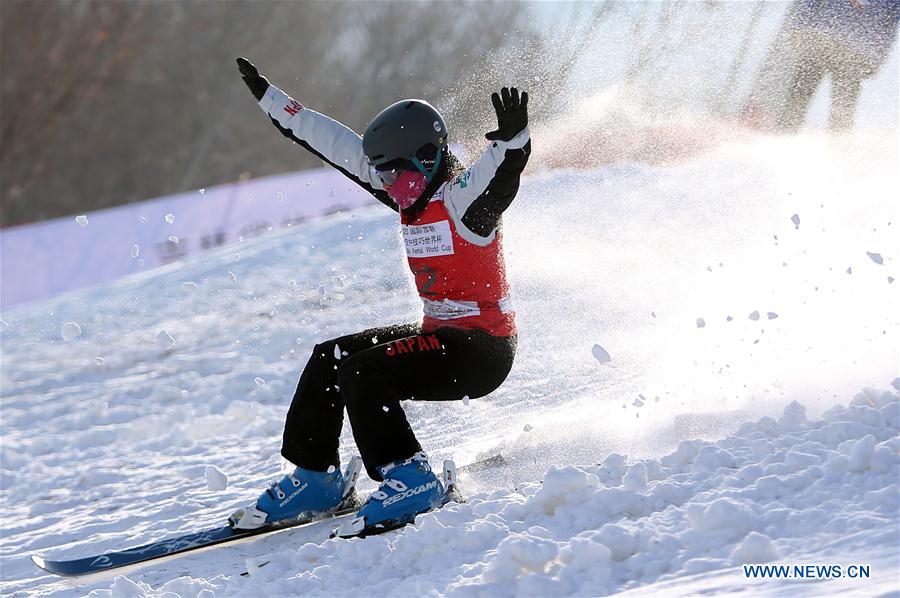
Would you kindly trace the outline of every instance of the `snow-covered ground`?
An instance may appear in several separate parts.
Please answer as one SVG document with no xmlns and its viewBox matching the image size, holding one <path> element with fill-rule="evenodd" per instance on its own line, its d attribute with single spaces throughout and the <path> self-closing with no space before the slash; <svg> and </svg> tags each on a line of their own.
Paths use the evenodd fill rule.
<svg viewBox="0 0 900 598">
<path fill-rule="evenodd" d="M 460 465 L 500 452 L 510 465 L 462 477 L 469 501 L 423 517 L 415 528 L 363 540 L 326 540 L 332 522 L 288 531 L 113 573 L 73 581 L 50 577 L 33 567 L 28 556 L 78 557 L 218 524 L 278 474 L 281 426 L 301 368 L 314 342 L 368 326 L 416 318 L 418 307 L 401 255 L 395 214 L 374 208 L 272 233 L 108 285 L 2 314 L 2 447 L 0 451 L 0 593 L 7 594 L 239 596 L 297 594 L 597 595 L 625 590 L 653 595 L 718 592 L 891 594 L 898 586 L 898 356 L 896 136 L 891 132 L 840 140 L 811 135 L 790 139 L 761 138 L 722 147 L 684 163 L 656 166 L 626 165 L 591 171 L 546 171 L 529 177 L 506 218 L 507 255 L 520 328 L 519 358 L 507 383 L 490 397 L 465 404 L 407 404 L 410 421 L 435 462 L 452 455 Z M 745 578 L 741 563 L 870 565 L 869 579 L 760 581 Z M 211 465 L 229 478 L 225 489 L 205 475 Z M 343 457 L 353 454 L 352 437 L 344 429 Z M 601 364 L 595 344 L 612 357 Z"/>
</svg>

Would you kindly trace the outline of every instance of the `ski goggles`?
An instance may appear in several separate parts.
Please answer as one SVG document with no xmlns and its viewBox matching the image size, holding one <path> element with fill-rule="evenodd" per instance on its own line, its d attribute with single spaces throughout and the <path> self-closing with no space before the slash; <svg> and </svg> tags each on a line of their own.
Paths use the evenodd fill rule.
<svg viewBox="0 0 900 598">
<path fill-rule="evenodd" d="M 385 187 L 392 186 L 404 172 L 416 170 L 425 175 L 426 181 L 430 183 L 438 171 L 442 158 L 442 153 L 438 152 L 433 160 L 420 160 L 417 156 L 412 156 L 408 159 L 397 159 L 375 167 Z M 427 167 L 424 163 L 430 163 Z"/>
<path fill-rule="evenodd" d="M 403 173 L 407 169 L 403 169 L 399 168 L 393 168 L 386 170 L 377 170 L 378 174 L 385 188 L 392 186 Z"/>
</svg>

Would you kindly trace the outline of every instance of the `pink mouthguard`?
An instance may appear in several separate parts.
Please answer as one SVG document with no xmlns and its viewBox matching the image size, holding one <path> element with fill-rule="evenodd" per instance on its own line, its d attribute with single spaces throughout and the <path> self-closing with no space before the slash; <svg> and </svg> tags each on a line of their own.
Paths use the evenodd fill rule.
<svg viewBox="0 0 900 598">
<path fill-rule="evenodd" d="M 387 193 L 397 204 L 402 209 L 410 208 L 421 195 L 424 191 L 427 185 L 427 181 L 425 175 L 417 171 L 405 171 L 399 176 L 395 182 L 386 189 Z"/>
</svg>

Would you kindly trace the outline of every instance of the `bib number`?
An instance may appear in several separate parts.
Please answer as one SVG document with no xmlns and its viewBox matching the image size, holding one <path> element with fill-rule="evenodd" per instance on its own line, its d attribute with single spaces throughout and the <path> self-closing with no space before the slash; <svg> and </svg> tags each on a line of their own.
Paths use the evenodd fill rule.
<svg viewBox="0 0 900 598">
<path fill-rule="evenodd" d="M 416 286 L 422 295 L 430 294 L 430 291 L 436 281 L 437 275 L 437 271 L 433 268 L 424 265 L 420 266 L 413 266 L 411 267 L 416 279 Z"/>
</svg>

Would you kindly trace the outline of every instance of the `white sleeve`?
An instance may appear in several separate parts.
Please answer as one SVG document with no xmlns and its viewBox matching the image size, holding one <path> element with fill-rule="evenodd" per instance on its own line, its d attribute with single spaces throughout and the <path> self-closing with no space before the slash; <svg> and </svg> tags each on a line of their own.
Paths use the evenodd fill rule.
<svg viewBox="0 0 900 598">
<path fill-rule="evenodd" d="M 270 85 L 259 103 L 260 108 L 279 124 L 282 129 L 290 130 L 295 138 L 310 150 L 332 165 L 352 175 L 360 181 L 378 190 L 383 190 L 383 185 L 380 178 L 364 156 L 361 138 L 358 134 L 341 123 L 322 114 L 306 108 L 274 85 Z"/>
<path fill-rule="evenodd" d="M 498 140 L 491 143 L 476 162 L 463 173 L 448 184 L 444 190 L 444 202 L 461 236 L 471 243 L 485 245 L 493 241 L 496 231 L 487 237 L 482 237 L 467 229 L 461 220 L 475 200 L 487 191 L 504 159 L 508 150 L 522 149 L 530 140 L 530 132 L 527 127 L 509 141 Z M 499 193 L 504 190 L 496 189 Z"/>
</svg>

